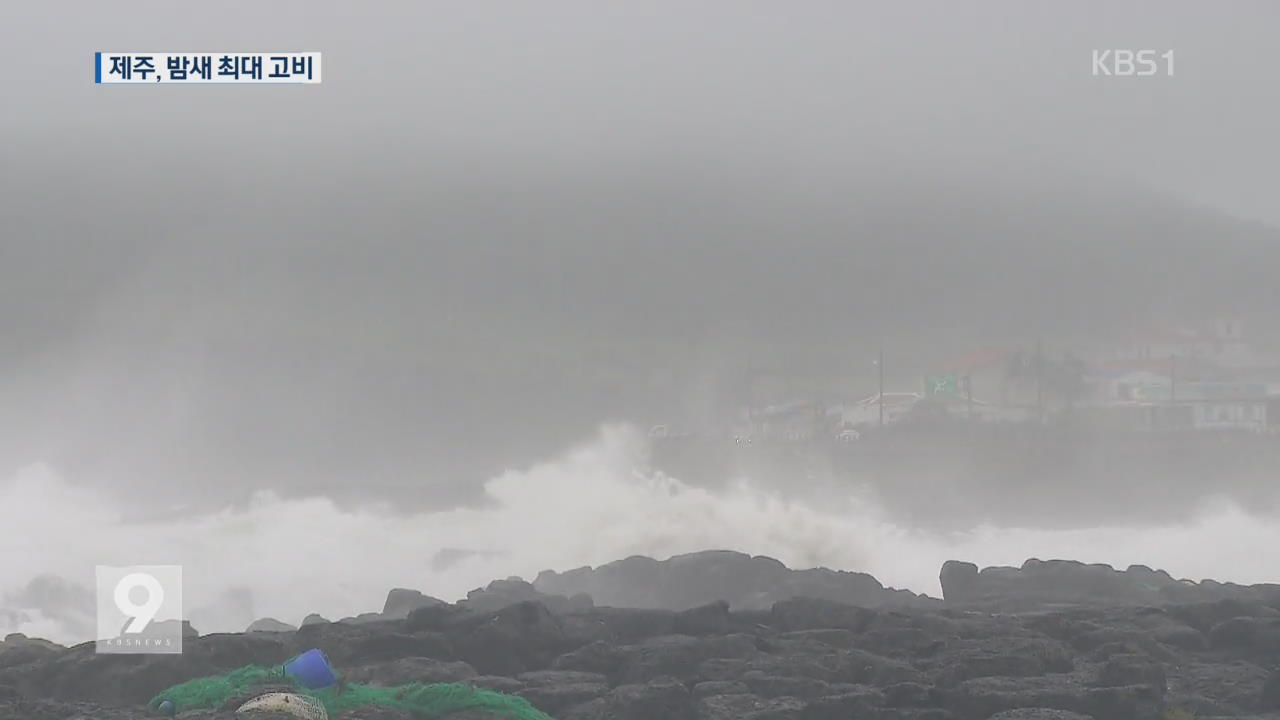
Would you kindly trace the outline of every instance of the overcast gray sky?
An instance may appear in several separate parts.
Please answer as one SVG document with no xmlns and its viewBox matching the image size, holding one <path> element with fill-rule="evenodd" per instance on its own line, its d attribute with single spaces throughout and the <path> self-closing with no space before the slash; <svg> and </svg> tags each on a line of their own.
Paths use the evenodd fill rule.
<svg viewBox="0 0 1280 720">
<path fill-rule="evenodd" d="M 0 10 L 0 66 L 7 75 L 0 111 L 0 386 L 0 463 L 50 462 L 80 480 L 179 496 L 212 485 L 328 491 L 355 478 L 447 496 L 479 477 L 556 452 L 603 420 L 656 418 L 730 375 L 743 345 L 796 359 L 821 346 L 859 358 L 892 332 L 973 326 L 988 334 L 1092 322 L 1099 310 L 1209 300 L 1264 307 L 1265 261 L 1277 253 L 1276 226 L 1276 4 L 1267 2 L 557 2 L 219 2 L 8 2 Z M 95 50 L 268 51 L 296 49 L 325 53 L 321 86 L 95 87 L 91 75 Z M 1173 49 L 1174 77 L 1098 78 L 1090 72 L 1093 49 Z M 1172 265 L 1136 278 L 1131 268 L 1153 255 Z"/>
</svg>

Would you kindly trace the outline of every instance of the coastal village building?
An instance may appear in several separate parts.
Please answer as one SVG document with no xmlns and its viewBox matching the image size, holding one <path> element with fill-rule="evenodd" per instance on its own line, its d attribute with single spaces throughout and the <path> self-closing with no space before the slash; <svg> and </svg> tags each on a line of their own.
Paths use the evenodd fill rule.
<svg viewBox="0 0 1280 720">
<path fill-rule="evenodd" d="M 745 404 L 728 432 L 736 439 L 799 441 L 857 438 L 868 429 L 944 419 L 986 423 L 1052 422 L 1061 417 L 1102 430 L 1168 431 L 1172 430 L 1280 432 L 1280 355 L 1270 356 L 1251 345 L 1239 319 L 1219 318 L 1190 329 L 1143 331 L 1117 341 L 1093 340 L 1076 344 L 1026 341 L 984 346 L 920 365 L 933 368 L 913 390 L 903 390 L 900 376 L 892 390 L 848 399 L 808 399 L 786 402 L 782 376 L 770 377 L 772 385 L 761 385 L 762 373 L 755 372 L 754 399 L 759 402 L 763 389 L 771 389 L 772 404 Z M 799 397 L 822 398 L 821 388 L 796 386 Z"/>
</svg>

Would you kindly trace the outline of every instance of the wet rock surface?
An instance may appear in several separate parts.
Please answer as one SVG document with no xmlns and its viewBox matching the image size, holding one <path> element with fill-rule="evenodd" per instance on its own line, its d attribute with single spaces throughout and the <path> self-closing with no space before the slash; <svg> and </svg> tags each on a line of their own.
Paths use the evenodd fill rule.
<svg viewBox="0 0 1280 720">
<path fill-rule="evenodd" d="M 1164 571 L 1135 564 L 1122 571 L 1103 564 L 1087 564 L 1074 561 L 1029 559 L 1020 567 L 991 567 L 980 569 L 971 563 L 950 560 L 943 566 L 940 576 L 944 596 L 948 605 L 1008 611 L 1015 611 L 1062 604 L 1159 606 L 1169 604 L 1207 603 L 1224 601 L 1280 606 L 1280 584 L 1241 585 L 1207 580 L 1197 582 L 1174 578 Z"/>
<path fill-rule="evenodd" d="M 867 607 L 938 607 L 938 600 L 907 591 L 884 587 L 877 579 L 866 573 L 838 571 L 823 568 L 799 570 L 790 569 L 775 559 L 729 551 L 710 551 L 678 556 L 661 561 L 641 556 L 635 556 L 595 568 L 581 568 L 561 573 L 543 571 L 532 584 L 540 592 L 565 596 L 588 595 L 599 605 L 684 610 L 723 600 L 737 610 L 770 608 L 776 602 L 794 597 L 826 599 Z"/>
<path fill-rule="evenodd" d="M 144 707 L 151 697 L 171 684 L 252 664 L 275 665 L 310 647 L 322 647 L 348 681 L 390 686 L 411 682 L 456 682 L 518 695 L 559 720 L 1179 720 L 1214 718 L 1280 718 L 1280 603 L 1266 586 L 1242 588 L 1225 599 L 1163 593 L 1164 603 L 1139 604 L 1121 582 L 1131 574 L 1070 565 L 1030 570 L 1031 581 L 1004 573 L 979 596 L 1019 610 L 973 607 L 975 573 L 949 563 L 942 576 L 950 599 L 959 578 L 962 602 L 858 604 L 860 590 L 845 603 L 831 596 L 778 598 L 766 608 L 753 601 L 738 609 L 731 598 L 707 599 L 700 588 L 667 598 L 672 606 L 631 609 L 600 606 L 576 592 L 543 593 L 543 585 L 504 579 L 452 605 L 409 591 L 397 590 L 388 612 L 339 622 L 306 624 L 297 630 L 206 635 L 186 640 L 183 655 L 97 655 L 91 643 L 69 648 L 12 635 L 0 643 L 0 720 L 128 719 L 158 716 Z M 1078 569 L 1090 579 L 1090 589 L 1126 599 L 1108 604 L 1070 584 Z M 401 720 L 400 711 L 378 709 L 338 716 L 343 720 Z M 187 714 L 193 718 L 234 718 L 224 710 Z M 727 560 L 718 554 L 707 558 L 709 573 Z M 451 720 L 488 720 L 473 712 L 451 716 Z"/>
</svg>

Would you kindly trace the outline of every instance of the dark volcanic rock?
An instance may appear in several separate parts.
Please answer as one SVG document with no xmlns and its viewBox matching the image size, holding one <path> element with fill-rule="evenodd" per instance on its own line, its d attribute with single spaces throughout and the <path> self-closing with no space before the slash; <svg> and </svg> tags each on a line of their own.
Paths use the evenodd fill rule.
<svg viewBox="0 0 1280 720">
<path fill-rule="evenodd" d="M 944 608 L 927 601 L 849 604 L 826 597 L 782 596 L 765 609 L 735 609 L 734 597 L 756 603 L 778 588 L 806 587 L 885 599 L 894 593 L 853 574 L 796 574 L 769 560 L 728 553 L 689 555 L 666 563 L 634 558 L 621 564 L 627 577 L 645 576 L 657 584 L 645 602 L 660 599 L 678 609 L 601 607 L 516 580 L 498 581 L 459 604 L 442 604 L 413 591 L 393 590 L 382 613 L 367 614 L 361 622 L 305 623 L 299 630 L 190 637 L 182 655 L 97 655 L 90 644 L 67 648 L 15 635 L 0 642 L 0 720 L 128 719 L 154 717 L 142 704 L 168 685 L 253 664 L 276 665 L 304 649 L 322 648 L 348 682 L 378 685 L 454 682 L 521 696 L 561 720 L 1168 720 L 1176 718 L 1280 718 L 1280 613 L 1268 603 L 1265 585 L 1238 596 L 1195 599 L 1194 592 L 1231 593 L 1234 587 L 1216 583 L 1187 585 L 1140 566 L 1123 572 L 1075 563 L 1039 563 L 982 571 L 963 563 L 948 563 L 941 574 L 949 597 L 959 593 L 983 602 Z M 408 720 L 400 710 L 386 708 L 346 712 L 333 720 Z M 185 717 L 231 720 L 228 707 Z M 732 592 L 700 603 L 709 587 Z M 494 720 L 472 711 L 448 719 Z M 1163 599 L 1149 607 L 1132 601 L 1137 596 Z M 721 573 L 724 568 L 743 568 L 744 579 Z M 1171 602 L 1173 586 L 1189 603 Z"/>
<path fill-rule="evenodd" d="M 403 619 L 408 617 L 411 612 L 420 608 L 447 605 L 444 601 L 426 595 L 416 590 L 400 588 L 396 588 L 389 591 L 382 612 L 383 617 L 390 619 Z"/>
<path fill-rule="evenodd" d="M 556 717 L 572 707 L 579 706 L 605 696 L 610 692 L 609 686 L 602 682 L 567 682 L 532 686 L 522 689 L 517 693 L 537 708 Z"/>
<path fill-rule="evenodd" d="M 951 603 L 963 602 L 980 595 L 979 581 L 979 568 L 974 563 L 950 560 L 944 563 L 940 571 L 939 579 L 943 592 L 944 600 Z"/>
<path fill-rule="evenodd" d="M 689 635 L 703 635 L 726 634 L 732 631 L 734 623 L 729 611 L 729 604 L 724 601 L 717 601 L 707 605 L 679 612 L 673 619 L 674 633 Z"/>
<path fill-rule="evenodd" d="M 1132 686 L 1099 688 L 1089 687 L 1072 678 L 1059 676 L 1047 676 L 1039 678 L 983 678 L 966 681 L 947 694 L 946 707 L 963 719 L 982 720 L 1003 711 L 1027 708 L 1039 708 L 1072 711 L 1099 720 L 1159 720 L 1163 712 L 1163 702 L 1157 693 L 1146 687 Z"/>
<path fill-rule="evenodd" d="M 1269 711 L 1280 711 L 1280 671 L 1272 673 L 1266 680 L 1260 693 L 1258 705 L 1259 709 Z"/>
<path fill-rule="evenodd" d="M 0 653 L 7 649 L 38 647 L 50 650 L 63 650 L 65 647 L 47 640 L 39 638 L 31 638 L 22 633 L 10 633 L 0 640 Z"/>
<path fill-rule="evenodd" d="M 1233 599 L 1225 599 L 1212 602 L 1182 603 L 1169 608 L 1169 613 L 1194 629 L 1206 634 L 1214 627 L 1228 620 L 1241 617 L 1271 619 L 1280 618 L 1280 609 L 1256 603 Z"/>
<path fill-rule="evenodd" d="M 1082 563 L 1074 561 L 1028 559 L 1020 568 L 990 567 L 978 571 L 974 564 L 955 561 L 945 563 L 939 576 L 947 605 L 990 608 L 1014 612 L 1066 604 L 1095 605 L 1137 605 L 1158 606 L 1167 604 L 1206 603 L 1229 600 L 1276 606 L 1280 604 L 1280 585 L 1268 584 L 1244 586 L 1207 580 L 1199 583 L 1174 579 L 1166 572 L 1139 565 L 1119 571 L 1108 565 Z"/>
<path fill-rule="evenodd" d="M 732 695 L 710 696 L 697 701 L 697 717 L 701 720 L 800 720 L 806 703 L 794 698 L 767 699 L 749 694 L 736 694 Z"/>
<path fill-rule="evenodd" d="M 938 666 L 937 681 L 940 685 L 951 686 L 966 680 L 985 677 L 1033 677 L 1071 672 L 1075 666 L 1071 649 L 1062 643 L 1050 639 L 1011 637 L 994 637 L 980 640 L 954 640 L 947 645 L 934 663 Z"/>
<path fill-rule="evenodd" d="M 0 668 L 24 665 L 51 659 L 66 649 L 62 646 L 40 639 L 31 639 L 20 633 L 13 633 L 6 636 L 4 640 L 0 642 Z"/>
<path fill-rule="evenodd" d="M 1208 634 L 1209 642 L 1214 649 L 1242 651 L 1272 656 L 1280 652 L 1280 619 L 1268 619 L 1252 617 L 1236 617 L 1213 626 Z"/>
<path fill-rule="evenodd" d="M 415 682 L 428 684 L 437 683 L 454 683 L 474 680 L 478 675 L 476 669 L 466 663 L 459 661 L 447 661 L 421 657 L 406 657 L 393 660 L 363 665 L 343 671 L 343 677 L 348 681 L 373 685 L 394 686 Z"/>
<path fill-rule="evenodd" d="M 255 621 L 249 625 L 245 632 L 249 633 L 258 632 L 293 632 L 298 628 L 273 618 L 262 618 Z"/>
<path fill-rule="evenodd" d="M 561 623 L 567 635 L 584 642 L 605 641 L 626 643 L 666 635 L 677 634 L 677 615 L 674 611 L 662 610 L 626 609 L 602 607 L 561 617 Z"/>
<path fill-rule="evenodd" d="M 155 715 L 136 707 L 104 707 L 98 704 L 78 702 L 64 702 L 48 700 L 32 700 L 17 702 L 6 702 L 0 699 L 0 720 L 145 720 L 154 720 Z M 233 720 L 234 714 L 211 713 L 204 716 L 201 720 Z"/>
<path fill-rule="evenodd" d="M 343 666 L 365 664 L 407 657 L 421 657 L 445 660 L 454 658 L 455 650 L 450 639 L 442 634 L 428 632 L 408 633 L 403 631 L 403 622 L 383 621 L 376 623 L 340 623 L 319 624 L 302 627 L 290 637 L 289 648 L 296 653 L 312 648 L 322 649 L 336 665 Z"/>
<path fill-rule="evenodd" d="M 692 691 L 695 697 L 701 698 L 716 695 L 745 694 L 749 693 L 749 689 L 744 683 L 735 681 L 704 681 L 695 684 Z"/>
<path fill-rule="evenodd" d="M 1146 686 L 1163 695 L 1167 688 L 1167 678 L 1162 664 L 1154 661 L 1143 655 L 1116 655 L 1107 660 L 1100 670 L 1095 684 L 1102 687 L 1120 687 L 1136 685 Z"/>
<path fill-rule="evenodd" d="M 1068 711 L 1043 708 L 1023 708 L 1012 710 L 1004 711 L 990 717 L 989 720 L 1093 720 L 1090 716 Z"/>
<path fill-rule="evenodd" d="M 56 699 L 62 701 L 89 701 L 120 704 L 142 704 L 164 688 L 193 678 L 224 672 L 250 664 L 274 665 L 288 659 L 290 652 L 278 634 L 215 634 L 187 640 L 181 655 L 120 655 L 96 653 L 93 643 L 82 644 L 58 653 L 42 661 L 0 669 L 0 684 L 15 688 L 23 697 Z"/>
<path fill-rule="evenodd" d="M 759 651 L 754 641 L 748 636 L 729 636 L 706 638 L 675 635 L 649 639 L 639 644 L 619 648 L 617 667 L 610 677 L 616 682 L 636 684 L 667 676 L 681 677 L 702 677 L 699 673 L 700 664 L 711 659 L 739 660 L 756 656 Z M 705 679 L 729 679 L 733 678 L 705 676 Z"/>
<path fill-rule="evenodd" d="M 509 578 L 490 583 L 487 587 L 470 591 L 466 599 L 458 603 L 458 607 L 475 612 L 488 612 L 498 610 L 519 603 L 534 602 L 540 604 L 555 614 L 586 611 L 595 605 L 590 596 L 583 593 L 574 593 L 572 598 L 557 594 L 542 592 L 533 585 L 518 578 Z"/>
<path fill-rule="evenodd" d="M 524 688 L 524 683 L 514 678 L 499 676 L 477 676 L 467 680 L 465 684 L 475 687 L 508 694 L 514 694 Z"/>
<path fill-rule="evenodd" d="M 822 599 L 794 598 L 774 604 L 771 615 L 774 626 L 782 630 L 794 630 L 840 629 L 858 632 L 867 629 L 877 616 L 875 612 L 864 608 Z"/>
<path fill-rule="evenodd" d="M 465 611 L 453 605 L 443 604 L 445 605 L 426 605 L 408 612 L 404 626 L 406 630 L 413 633 L 427 631 L 442 631 L 452 619 L 464 615 Z"/>
<path fill-rule="evenodd" d="M 356 616 L 342 618 L 337 622 L 345 624 L 352 624 L 357 625 L 382 622 L 388 620 L 381 613 L 375 612 L 362 613 Z"/>
<path fill-rule="evenodd" d="M 801 713 L 802 720 L 843 720 L 847 718 L 873 716 L 884 716 L 884 711 L 876 712 L 877 708 L 883 705 L 883 696 L 876 692 L 855 691 L 846 693 L 830 695 L 812 700 L 806 703 Z"/>
<path fill-rule="evenodd" d="M 610 717 L 620 720 L 648 720 L 653 717 L 674 720 L 695 720 L 697 716 L 693 697 L 687 688 L 675 678 L 666 677 L 654 679 L 644 684 L 623 685 L 616 688 L 608 698 Z"/>
<path fill-rule="evenodd" d="M 472 665 L 484 674 L 514 675 L 532 670 L 549 668 L 553 660 L 571 647 L 557 618 L 538 602 L 523 602 L 488 613 L 465 613 L 452 619 L 444 631 L 458 657 Z"/>
<path fill-rule="evenodd" d="M 824 569 L 792 570 L 774 559 L 727 551 L 710 551 L 678 556 L 662 561 L 636 556 L 595 568 L 581 568 L 563 573 L 543 571 L 533 583 L 538 591 L 563 595 L 588 594 L 600 605 L 685 610 L 724 600 L 734 609 L 767 609 L 778 601 L 800 596 L 825 599 L 869 607 L 930 607 L 938 601 L 909 592 L 885 588 L 873 577 L 864 573 L 836 571 Z"/>
</svg>

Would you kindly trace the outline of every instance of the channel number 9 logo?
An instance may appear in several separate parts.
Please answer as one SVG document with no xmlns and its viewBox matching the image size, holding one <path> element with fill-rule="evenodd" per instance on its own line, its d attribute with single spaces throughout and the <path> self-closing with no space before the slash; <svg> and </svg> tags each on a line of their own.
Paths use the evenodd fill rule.
<svg viewBox="0 0 1280 720">
<path fill-rule="evenodd" d="M 154 619 L 163 606 L 165 594 L 162 585 L 154 575 L 142 572 L 134 572 L 124 577 L 116 584 L 113 597 L 116 608 L 130 620 L 123 631 L 128 634 L 142 633 Z M 142 603 L 134 603 L 132 598 L 135 590 L 140 588 L 146 590 L 146 600 Z"/>
<path fill-rule="evenodd" d="M 176 565 L 136 565 L 132 566 L 97 566 L 98 630 L 97 652 L 114 653 L 182 653 L 182 568 Z"/>
</svg>

